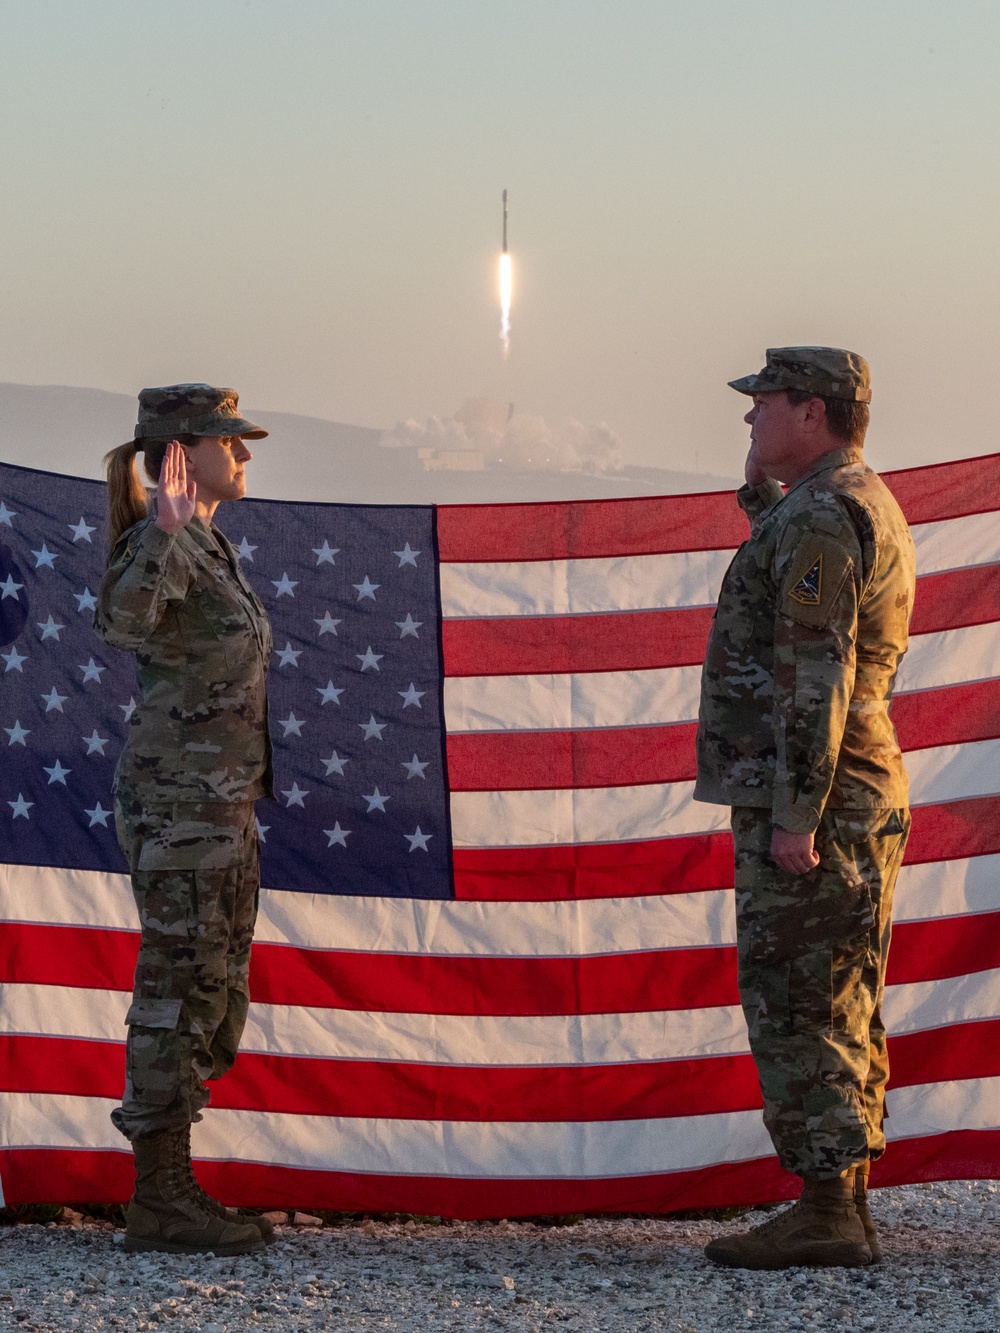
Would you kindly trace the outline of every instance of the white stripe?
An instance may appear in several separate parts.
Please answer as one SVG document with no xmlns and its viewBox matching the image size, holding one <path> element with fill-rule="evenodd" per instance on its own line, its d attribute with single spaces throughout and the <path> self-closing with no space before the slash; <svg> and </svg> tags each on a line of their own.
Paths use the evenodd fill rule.
<svg viewBox="0 0 1000 1333">
<path fill-rule="evenodd" d="M 372 1060 L 445 1065 L 549 1067 L 612 1064 L 714 1056 L 748 1051 L 745 1023 L 739 1006 L 615 1014 L 496 1016 L 398 1013 L 252 1003 L 241 1047 L 243 1052 L 342 1060 Z M 53 1036 L 108 1042 L 125 1041 L 124 1022 L 131 996 L 124 992 L 15 983 L 0 985 L 0 1035 Z"/>
<path fill-rule="evenodd" d="M 535 730 L 663 725 L 696 719 L 698 711 L 701 670 L 700 665 L 635 671 L 445 678 L 444 687 L 446 725 L 449 733 L 516 729 Z"/>
<path fill-rule="evenodd" d="M 352 1118 L 218 1109 L 193 1128 L 192 1145 L 197 1159 L 248 1161 L 302 1169 L 402 1176 L 412 1175 L 475 1179 L 608 1179 L 659 1174 L 767 1157 L 772 1150 L 758 1110 L 663 1119 L 592 1122 L 490 1122 Z M 13 1093 L 5 1096 L 0 1124 L 5 1149 L 74 1149 L 126 1151 L 127 1147 L 109 1122 L 112 1100 L 52 1094 Z M 888 1138 L 900 1140 L 962 1130 L 994 1130 L 1000 1121 L 1000 1078 L 945 1082 L 889 1091 Z"/>
<path fill-rule="evenodd" d="M 451 800 L 453 844 L 456 848 L 553 845 L 641 840 L 718 831 L 729 827 L 729 808 L 693 801 L 694 782 L 588 789 L 452 793 Z"/>
<path fill-rule="evenodd" d="M 941 746 L 907 752 L 904 758 L 910 781 L 910 804 L 916 805 L 959 800 L 1000 793 L 1000 740 L 994 739 L 948 746 Z"/>
<path fill-rule="evenodd" d="M 198 1159 L 247 1161 L 320 1171 L 491 1179 L 594 1179 L 657 1174 L 767 1156 L 771 1147 L 758 1110 L 672 1119 L 595 1122 L 495 1122 L 349 1118 L 236 1110 L 219 1108 L 193 1129 L 192 1146 Z M 6 1096 L 2 1114 L 2 1145 L 9 1148 L 124 1150 L 128 1148 L 107 1119 L 115 1103 L 106 1099 L 14 1093 Z"/>
<path fill-rule="evenodd" d="M 731 549 L 636 556 L 528 562 L 449 564 L 441 565 L 441 591 L 443 615 L 448 618 L 531 616 L 617 612 L 643 609 L 715 605 L 723 576 L 733 556 Z"/>
<path fill-rule="evenodd" d="M 1000 621 L 910 637 L 909 649 L 900 664 L 895 689 L 896 694 L 997 677 L 1000 660 Z"/>
<path fill-rule="evenodd" d="M 364 898 L 263 889 L 255 941 L 311 949 L 475 957 L 584 957 L 670 948 L 729 945 L 736 940 L 732 893 L 728 889 L 645 896 L 532 902 L 427 900 L 400 898 Z M 0 876 L 0 921 L 133 930 L 138 926 L 127 876 L 10 865 Z M 902 866 L 896 886 L 894 917 L 897 923 L 1000 911 L 1000 854 Z M 47 910 L 44 919 L 38 909 L 43 901 Z"/>
<path fill-rule="evenodd" d="M 442 612 L 446 618 L 468 618 L 581 614 L 714 605 L 733 549 L 547 561 L 459 563 L 441 565 Z M 918 576 L 1000 561 L 1000 526 L 993 512 L 913 526 Z"/>
<path fill-rule="evenodd" d="M 952 1024 L 1000 1018 L 1000 970 L 993 969 L 954 977 L 895 985 L 886 988 L 883 1010 L 886 1027 L 890 1034 L 938 1029 Z"/>
<path fill-rule="evenodd" d="M 987 512 L 911 526 L 917 557 L 917 572 L 919 576 L 1000 561 L 1000 525 L 997 512 Z"/>
<path fill-rule="evenodd" d="M 929 920 L 966 914 L 1000 912 L 1000 855 L 985 855 L 972 858 L 904 865 L 900 870 L 896 888 L 893 915 L 896 922 Z"/>
</svg>

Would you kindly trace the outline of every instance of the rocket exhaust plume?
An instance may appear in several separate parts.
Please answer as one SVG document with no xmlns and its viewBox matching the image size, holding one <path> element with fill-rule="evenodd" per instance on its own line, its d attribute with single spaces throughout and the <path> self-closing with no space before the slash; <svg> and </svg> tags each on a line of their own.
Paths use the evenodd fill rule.
<svg viewBox="0 0 1000 1333">
<path fill-rule="evenodd" d="M 507 191 L 505 188 L 502 197 L 503 208 L 502 249 L 499 262 L 499 288 L 501 312 L 501 321 L 500 336 L 503 346 L 503 353 L 505 360 L 509 352 L 510 342 L 510 310 L 512 290 L 512 270 L 507 241 L 507 218 L 508 214 Z"/>
</svg>

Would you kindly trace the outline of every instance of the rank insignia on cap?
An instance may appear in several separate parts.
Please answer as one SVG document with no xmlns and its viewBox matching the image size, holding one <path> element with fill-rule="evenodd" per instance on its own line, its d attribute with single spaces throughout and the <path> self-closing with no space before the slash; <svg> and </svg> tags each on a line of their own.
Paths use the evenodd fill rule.
<svg viewBox="0 0 1000 1333">
<path fill-rule="evenodd" d="M 789 597 L 801 605 L 810 606 L 820 605 L 822 588 L 822 555 L 820 555 L 811 567 L 788 593 Z"/>
</svg>

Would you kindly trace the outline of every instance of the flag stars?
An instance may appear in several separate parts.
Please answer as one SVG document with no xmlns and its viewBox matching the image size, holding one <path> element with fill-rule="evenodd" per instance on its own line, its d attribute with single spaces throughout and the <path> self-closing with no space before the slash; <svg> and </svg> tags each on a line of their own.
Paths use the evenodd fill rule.
<svg viewBox="0 0 1000 1333">
<path fill-rule="evenodd" d="M 371 583 L 369 576 L 366 574 L 362 583 L 352 585 L 358 593 L 358 602 L 367 598 L 376 601 L 375 592 L 382 586 L 380 585 Z"/>
<path fill-rule="evenodd" d="M 0 654 L 6 664 L 4 671 L 5 673 L 13 670 L 17 670 L 23 674 L 23 663 L 28 659 L 26 654 L 19 654 L 16 647 L 12 646 L 9 652 Z"/>
<path fill-rule="evenodd" d="M 416 557 L 422 552 L 412 550 L 407 541 L 404 546 L 403 550 L 393 552 L 397 557 L 399 561 L 398 567 L 401 568 L 405 565 L 410 565 L 416 569 Z"/>
<path fill-rule="evenodd" d="M 63 696 L 58 694 L 55 686 L 53 686 L 48 695 L 44 694 L 40 696 L 46 703 L 46 713 L 55 710 L 60 712 L 64 712 L 62 705 L 69 696 Z"/>
<path fill-rule="evenodd" d="M 327 633 L 330 633 L 337 637 L 337 627 L 343 620 L 333 618 L 328 609 L 322 618 L 313 618 L 318 627 L 318 633 L 320 636 Z"/>
<path fill-rule="evenodd" d="M 236 549 L 240 559 L 249 561 L 250 563 L 254 563 L 253 558 L 253 554 L 259 547 L 250 543 L 245 534 Z"/>
<path fill-rule="evenodd" d="M 364 654 L 355 654 L 361 664 L 361 671 L 372 669 L 380 671 L 378 664 L 384 656 L 384 654 L 375 654 L 370 644 Z"/>
<path fill-rule="evenodd" d="M 289 790 L 282 790 L 282 795 L 286 796 L 286 808 L 297 806 L 304 809 L 304 803 L 305 797 L 309 795 L 308 789 L 300 789 L 297 782 L 293 782 L 293 787 Z"/>
<path fill-rule="evenodd" d="M 30 734 L 30 729 L 24 729 L 20 724 L 19 720 L 15 720 L 13 727 L 4 729 L 9 738 L 8 746 L 12 746 L 18 744 L 26 748 L 26 742 L 25 738 Z"/>
<path fill-rule="evenodd" d="M 84 813 L 90 817 L 89 827 L 93 828 L 96 826 L 108 827 L 108 820 L 112 813 L 110 809 L 104 810 L 99 800 L 94 809 L 85 809 Z"/>
<path fill-rule="evenodd" d="M 73 543 L 83 540 L 92 544 L 91 534 L 96 530 L 96 526 L 92 526 L 87 524 L 82 514 L 78 524 L 67 524 L 73 534 Z"/>
<path fill-rule="evenodd" d="M 96 664 L 92 656 L 86 664 L 80 664 L 78 668 L 83 674 L 82 683 L 86 683 L 90 681 L 96 681 L 100 684 L 101 675 L 107 668 Z"/>
<path fill-rule="evenodd" d="M 123 719 L 124 723 L 129 723 L 137 707 L 137 703 L 134 697 L 130 697 L 129 703 L 117 705 L 123 712 Z"/>
<path fill-rule="evenodd" d="M 412 614 L 408 612 L 403 622 L 395 622 L 400 631 L 400 638 L 411 636 L 415 638 L 420 638 L 417 632 L 424 622 L 418 622 L 413 619 Z"/>
<path fill-rule="evenodd" d="M 316 557 L 316 565 L 327 564 L 335 567 L 335 555 L 340 553 L 340 548 L 332 548 L 329 543 L 325 538 L 321 548 L 311 548 Z"/>
<path fill-rule="evenodd" d="M 54 569 L 54 562 L 58 554 L 49 552 L 44 541 L 40 550 L 32 550 L 32 553 L 35 557 L 35 569 L 46 567 Z"/>
<path fill-rule="evenodd" d="M 404 761 L 400 764 L 407 772 L 407 781 L 416 778 L 422 779 L 426 781 L 424 770 L 429 766 L 429 761 L 420 761 L 415 753 L 409 762 Z"/>
<path fill-rule="evenodd" d="M 422 707 L 420 701 L 427 691 L 417 691 L 412 681 L 407 690 L 397 692 L 403 700 L 403 708 L 413 705 L 418 708 Z"/>
<path fill-rule="evenodd" d="M 377 785 L 372 794 L 362 794 L 362 797 L 368 804 L 366 813 L 371 813 L 376 810 L 386 813 L 386 803 L 391 797 L 381 794 Z"/>
<path fill-rule="evenodd" d="M 35 622 L 41 632 L 41 640 L 55 639 L 57 643 L 60 639 L 60 631 L 66 627 L 54 621 L 54 617 L 50 614 L 46 622 Z"/>
<path fill-rule="evenodd" d="M 0 583 L 0 600 L 9 597 L 17 600 L 18 591 L 24 587 L 24 583 L 19 583 L 15 581 L 12 574 L 9 574 L 6 580 Z"/>
<path fill-rule="evenodd" d="M 258 838 L 263 845 L 267 843 L 266 835 L 271 826 L 265 826 L 260 823 L 259 819 L 255 817 L 255 825 Z"/>
<path fill-rule="evenodd" d="M 298 659 L 304 650 L 294 650 L 291 646 L 290 641 L 286 640 L 286 644 L 283 649 L 275 650 L 275 655 L 280 659 L 279 666 L 283 668 L 290 665 L 298 669 Z"/>
<path fill-rule="evenodd" d="M 315 687 L 317 691 L 321 696 L 321 703 L 324 707 L 327 703 L 332 703 L 339 706 L 340 702 L 340 695 L 344 693 L 346 687 L 335 687 L 331 679 L 325 687 Z"/>
<path fill-rule="evenodd" d="M 342 757 L 334 750 L 330 757 L 320 760 L 326 767 L 326 772 L 325 776 L 329 777 L 333 775 L 344 776 L 344 768 L 349 759 Z"/>
<path fill-rule="evenodd" d="M 374 715 L 371 715 L 367 723 L 357 724 L 364 734 L 363 738 L 365 742 L 375 739 L 381 742 L 383 739 L 381 732 L 387 727 L 386 723 L 380 724 L 375 720 Z"/>
<path fill-rule="evenodd" d="M 351 835 L 352 830 L 341 828 L 339 821 L 336 821 L 333 829 L 324 829 L 323 831 L 328 838 L 328 848 L 338 845 L 345 848 L 347 847 L 346 839 Z"/>
<path fill-rule="evenodd" d="M 53 767 L 49 767 L 43 766 L 43 770 L 49 775 L 49 780 L 47 785 L 60 784 L 66 787 L 66 776 L 70 774 L 72 770 L 63 767 L 57 757 Z"/>
<path fill-rule="evenodd" d="M 82 741 L 87 745 L 87 756 L 97 753 L 104 757 L 104 748 L 108 743 L 109 738 L 104 738 L 98 735 L 96 726 L 89 737 L 81 737 Z"/>
<path fill-rule="evenodd" d="M 29 811 L 35 803 L 30 801 L 26 801 L 21 792 L 19 792 L 16 801 L 8 801 L 7 804 L 12 808 L 12 820 L 21 817 L 30 820 Z"/>
<path fill-rule="evenodd" d="M 300 738 L 302 737 L 302 728 L 304 724 L 304 720 L 297 719 L 293 712 L 291 711 L 286 719 L 279 719 L 279 724 L 284 728 L 283 735 L 283 739 L 293 735 Z"/>
<path fill-rule="evenodd" d="M 0 502 L 0 524 L 13 528 L 12 519 L 17 516 L 17 511 L 12 511 L 2 502 Z"/>
<path fill-rule="evenodd" d="M 434 835 L 422 833 L 419 825 L 417 825 L 413 834 L 405 834 L 403 835 L 410 844 L 409 851 L 421 850 L 430 855 L 427 844 Z"/>
<path fill-rule="evenodd" d="M 78 604 L 78 614 L 86 610 L 91 611 L 96 610 L 97 604 L 96 596 L 90 590 L 86 585 L 82 593 L 72 595 Z"/>
<path fill-rule="evenodd" d="M 289 579 L 287 572 L 283 572 L 280 580 L 271 580 L 272 583 L 276 590 L 276 597 L 280 597 L 286 595 L 294 599 L 294 590 L 298 585 L 300 581 L 293 581 Z"/>
</svg>

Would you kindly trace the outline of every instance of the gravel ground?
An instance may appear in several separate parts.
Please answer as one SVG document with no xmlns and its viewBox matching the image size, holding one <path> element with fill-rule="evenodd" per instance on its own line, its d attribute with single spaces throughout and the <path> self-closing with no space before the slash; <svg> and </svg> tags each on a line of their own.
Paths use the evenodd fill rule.
<svg viewBox="0 0 1000 1333">
<path fill-rule="evenodd" d="M 378 1329 L 545 1330 L 668 1330 L 672 1333 L 742 1333 L 746 1330 L 864 1329 L 980 1333 L 1000 1332 L 1000 1186 L 993 1182 L 954 1182 L 879 1190 L 871 1196 L 887 1257 L 882 1267 L 859 1270 L 793 1270 L 771 1275 L 716 1269 L 703 1258 L 701 1248 L 712 1236 L 760 1220 L 759 1212 L 737 1220 L 585 1219 L 573 1224 L 363 1222 L 348 1226 L 314 1226 L 300 1213 L 279 1228 L 279 1241 L 260 1255 L 231 1259 L 125 1255 L 119 1230 L 65 1211 L 63 1223 L 25 1224 L 0 1228 L 0 1330 L 197 1330 L 201 1333 Z"/>
</svg>

